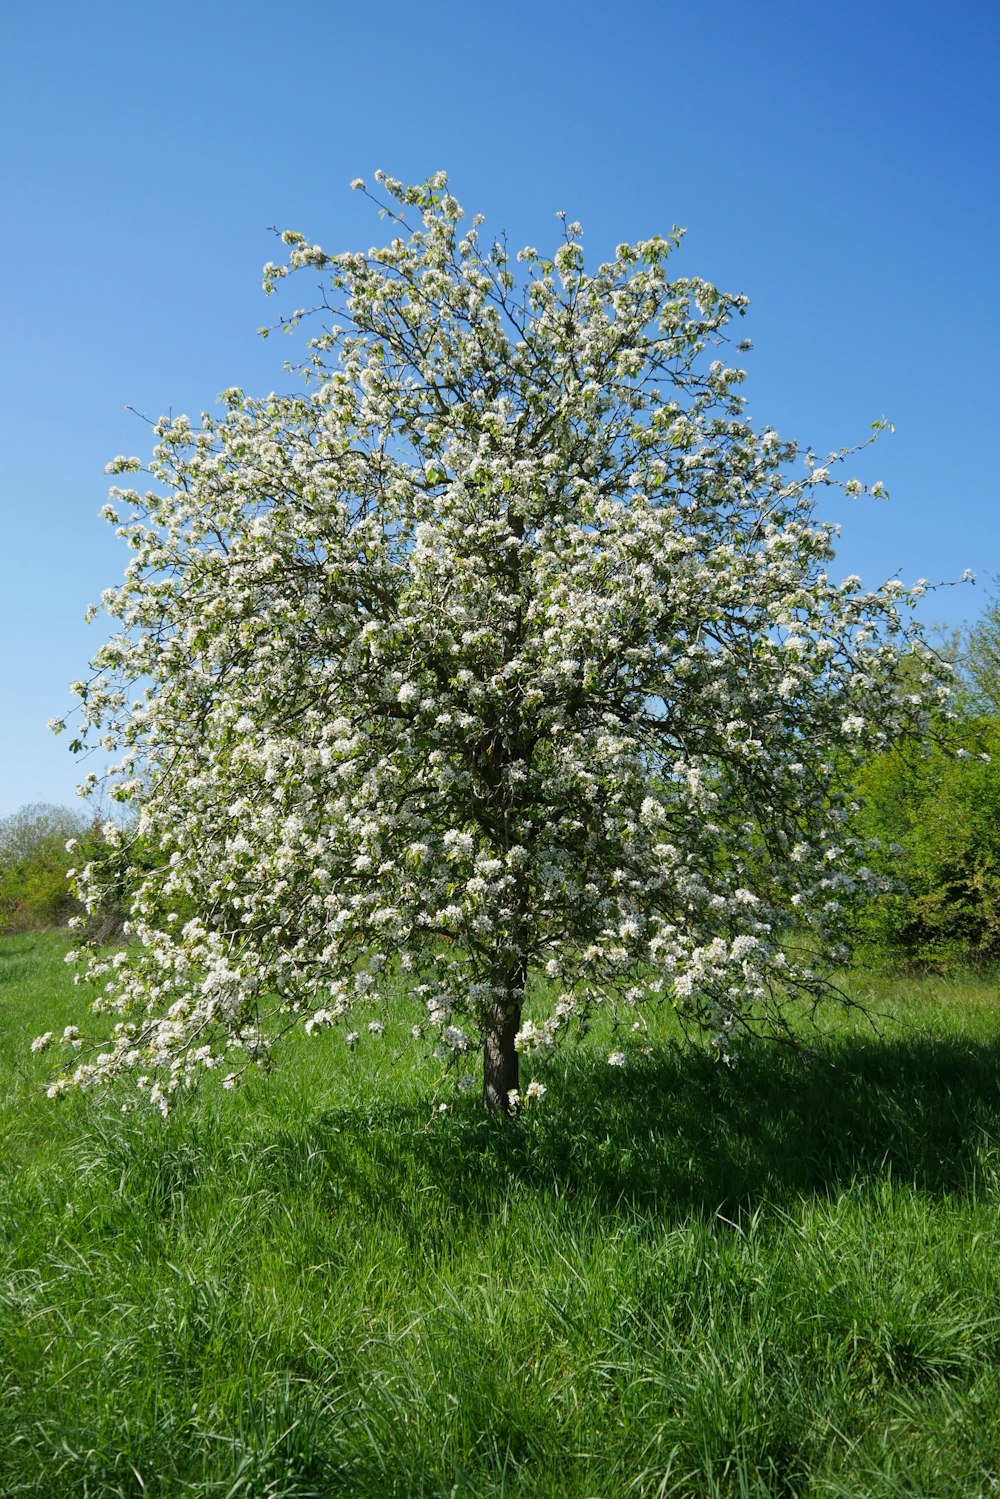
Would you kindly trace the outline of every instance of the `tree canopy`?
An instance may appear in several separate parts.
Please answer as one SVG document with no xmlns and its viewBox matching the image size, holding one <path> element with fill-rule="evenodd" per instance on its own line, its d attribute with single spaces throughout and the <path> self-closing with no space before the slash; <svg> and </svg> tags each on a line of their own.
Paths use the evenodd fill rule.
<svg viewBox="0 0 1000 1499">
<path fill-rule="evenodd" d="M 516 1104 L 519 1054 L 545 1050 L 606 1004 L 626 1032 L 662 1001 L 728 1058 L 744 1033 L 784 1033 L 789 1002 L 819 999 L 848 946 L 847 894 L 876 887 L 865 842 L 849 831 L 843 765 L 925 728 L 948 691 L 945 672 L 907 617 L 908 592 L 894 579 L 875 591 L 830 575 L 837 530 L 816 517 L 815 498 L 834 482 L 860 497 L 863 485 L 840 475 L 843 452 L 821 462 L 747 420 L 730 335 L 746 300 L 667 269 L 680 234 L 619 246 L 609 261 L 587 270 L 579 225 L 565 222 L 554 253 L 509 249 L 463 215 L 442 174 L 412 188 L 379 174 L 390 237 L 366 253 L 333 254 L 286 232 L 287 262 L 264 269 L 268 291 L 303 268 L 322 279 L 321 305 L 283 320 L 315 322 L 298 392 L 256 399 L 229 389 L 220 415 L 160 420 L 148 491 L 115 485 L 106 513 L 134 552 L 124 580 L 102 602 L 120 626 L 78 687 L 83 724 L 75 743 L 118 747 L 113 794 L 137 805 L 137 834 L 163 857 L 138 880 L 130 918 L 134 946 L 88 965 L 116 1034 L 53 1087 L 89 1086 L 128 1072 L 164 1111 L 173 1093 L 218 1067 L 229 1083 L 270 1057 L 275 1037 L 292 1025 L 339 1030 L 351 1045 L 375 1044 L 400 977 L 426 1008 L 415 1037 L 459 1076 L 482 1051 L 486 1108 Z M 101 870 L 92 866 L 81 881 L 89 905 L 101 905 Z M 901 693 L 896 664 L 904 649 L 921 667 Z M 139 459 L 119 458 L 118 475 L 141 470 Z"/>
</svg>

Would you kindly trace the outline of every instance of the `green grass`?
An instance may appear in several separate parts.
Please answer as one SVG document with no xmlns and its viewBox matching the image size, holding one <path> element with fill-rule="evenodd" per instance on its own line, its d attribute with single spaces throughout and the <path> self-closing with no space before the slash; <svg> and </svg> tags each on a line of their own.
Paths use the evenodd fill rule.
<svg viewBox="0 0 1000 1499">
<path fill-rule="evenodd" d="M 32 1035 L 81 1017 L 56 935 L 0 942 L 0 1495 L 93 1496 L 490 1496 L 951 1496 L 1000 1492 L 1000 996 L 987 981 L 856 982 L 881 1017 L 878 1035 L 847 1013 L 832 1016 L 811 1066 L 776 1048 L 749 1049 L 731 1072 L 662 1038 L 623 1072 L 607 1067 L 602 1039 L 568 1050 L 546 1073 L 546 1103 L 512 1127 L 482 1121 L 472 1098 L 428 1127 L 427 1077 L 386 1039 L 349 1057 L 334 1035 L 290 1045 L 285 1065 L 236 1095 L 206 1092 L 168 1121 L 74 1096 L 54 1106 L 37 1092 L 45 1065 L 27 1052 Z"/>
</svg>

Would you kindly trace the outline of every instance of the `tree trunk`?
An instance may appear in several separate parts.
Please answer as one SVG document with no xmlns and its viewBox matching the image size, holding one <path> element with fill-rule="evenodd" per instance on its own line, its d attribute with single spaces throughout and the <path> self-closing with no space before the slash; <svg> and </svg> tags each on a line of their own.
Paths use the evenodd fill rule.
<svg viewBox="0 0 1000 1499">
<path fill-rule="evenodd" d="M 519 1054 L 515 1048 L 515 1037 L 520 1026 L 523 985 L 516 991 L 508 991 L 508 1000 L 499 1002 L 489 1014 L 485 1030 L 483 1107 L 488 1114 L 511 1113 L 510 1092 L 519 1086 Z"/>
<path fill-rule="evenodd" d="M 489 1114 L 510 1114 L 512 1110 L 509 1094 L 519 1086 L 519 1054 L 515 1047 L 515 1038 L 520 1028 L 528 974 L 529 930 L 527 890 L 523 877 L 518 877 L 514 901 L 515 918 L 506 943 L 494 953 L 492 968 L 493 1005 L 485 1017 L 483 1108 Z"/>
</svg>

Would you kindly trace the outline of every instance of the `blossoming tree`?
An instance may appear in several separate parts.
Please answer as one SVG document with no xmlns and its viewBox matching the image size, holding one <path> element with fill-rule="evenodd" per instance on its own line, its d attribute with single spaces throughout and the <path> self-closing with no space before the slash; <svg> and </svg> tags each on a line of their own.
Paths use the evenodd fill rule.
<svg viewBox="0 0 1000 1499">
<path fill-rule="evenodd" d="M 99 1009 L 117 1016 L 113 1039 L 58 1080 L 53 1091 L 131 1074 L 165 1112 L 172 1093 L 218 1066 L 232 1083 L 293 1023 L 367 1044 L 402 981 L 427 1009 L 415 1032 L 459 1073 L 482 1050 L 486 1109 L 503 1110 L 517 1097 L 519 1052 L 547 1048 L 604 1003 L 627 1030 L 663 1001 L 728 1057 L 742 1033 L 782 1033 L 789 1001 L 820 999 L 845 948 L 843 893 L 874 885 L 863 847 L 845 831 L 844 763 L 922 728 L 930 701 L 945 692 L 935 660 L 906 622 L 901 584 L 870 592 L 827 575 L 836 529 L 815 520 L 814 497 L 835 475 L 781 440 L 745 420 L 738 370 L 721 358 L 745 302 L 697 279 L 669 279 L 666 261 L 679 235 L 618 247 L 613 259 L 587 271 L 577 225 L 565 223 L 551 259 L 528 247 L 515 257 L 463 214 L 441 174 L 414 188 L 378 174 L 394 238 L 367 253 L 331 254 L 287 232 L 288 263 L 265 268 L 266 290 L 305 267 L 325 285 L 299 393 L 256 400 L 230 389 L 219 417 L 162 419 L 147 494 L 116 485 L 105 513 L 134 551 L 124 582 L 103 597 L 120 626 L 78 689 L 84 724 L 77 741 L 119 749 L 113 792 L 138 806 L 137 832 L 161 854 L 135 881 L 129 949 L 88 960 Z M 894 670 L 900 649 L 923 653 L 923 684 L 902 697 Z M 103 874 L 95 863 L 80 874 L 86 900 L 100 906 Z"/>
</svg>

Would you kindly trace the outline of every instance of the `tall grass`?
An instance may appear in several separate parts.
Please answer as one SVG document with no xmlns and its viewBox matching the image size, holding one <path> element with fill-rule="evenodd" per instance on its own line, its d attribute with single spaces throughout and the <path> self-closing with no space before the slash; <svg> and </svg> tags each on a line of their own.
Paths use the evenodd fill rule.
<svg viewBox="0 0 1000 1499">
<path fill-rule="evenodd" d="M 987 981 L 857 984 L 881 1018 L 878 1034 L 848 1014 L 832 1017 L 810 1065 L 776 1048 L 749 1049 L 731 1071 L 676 1046 L 667 1029 L 622 1072 L 606 1065 L 606 1036 L 567 1052 L 546 1072 L 546 1102 L 512 1126 L 483 1121 L 472 1098 L 430 1123 L 426 1078 L 388 1035 L 353 1057 L 334 1036 L 291 1045 L 283 1067 L 235 1095 L 204 1094 L 165 1122 L 88 1099 L 44 1100 L 28 1043 L 36 1032 L 80 1017 L 56 937 L 5 939 L 0 961 L 0 1494 L 51 1496 L 502 1496 L 984 1495 L 1000 1489 L 1000 1002 Z"/>
</svg>

